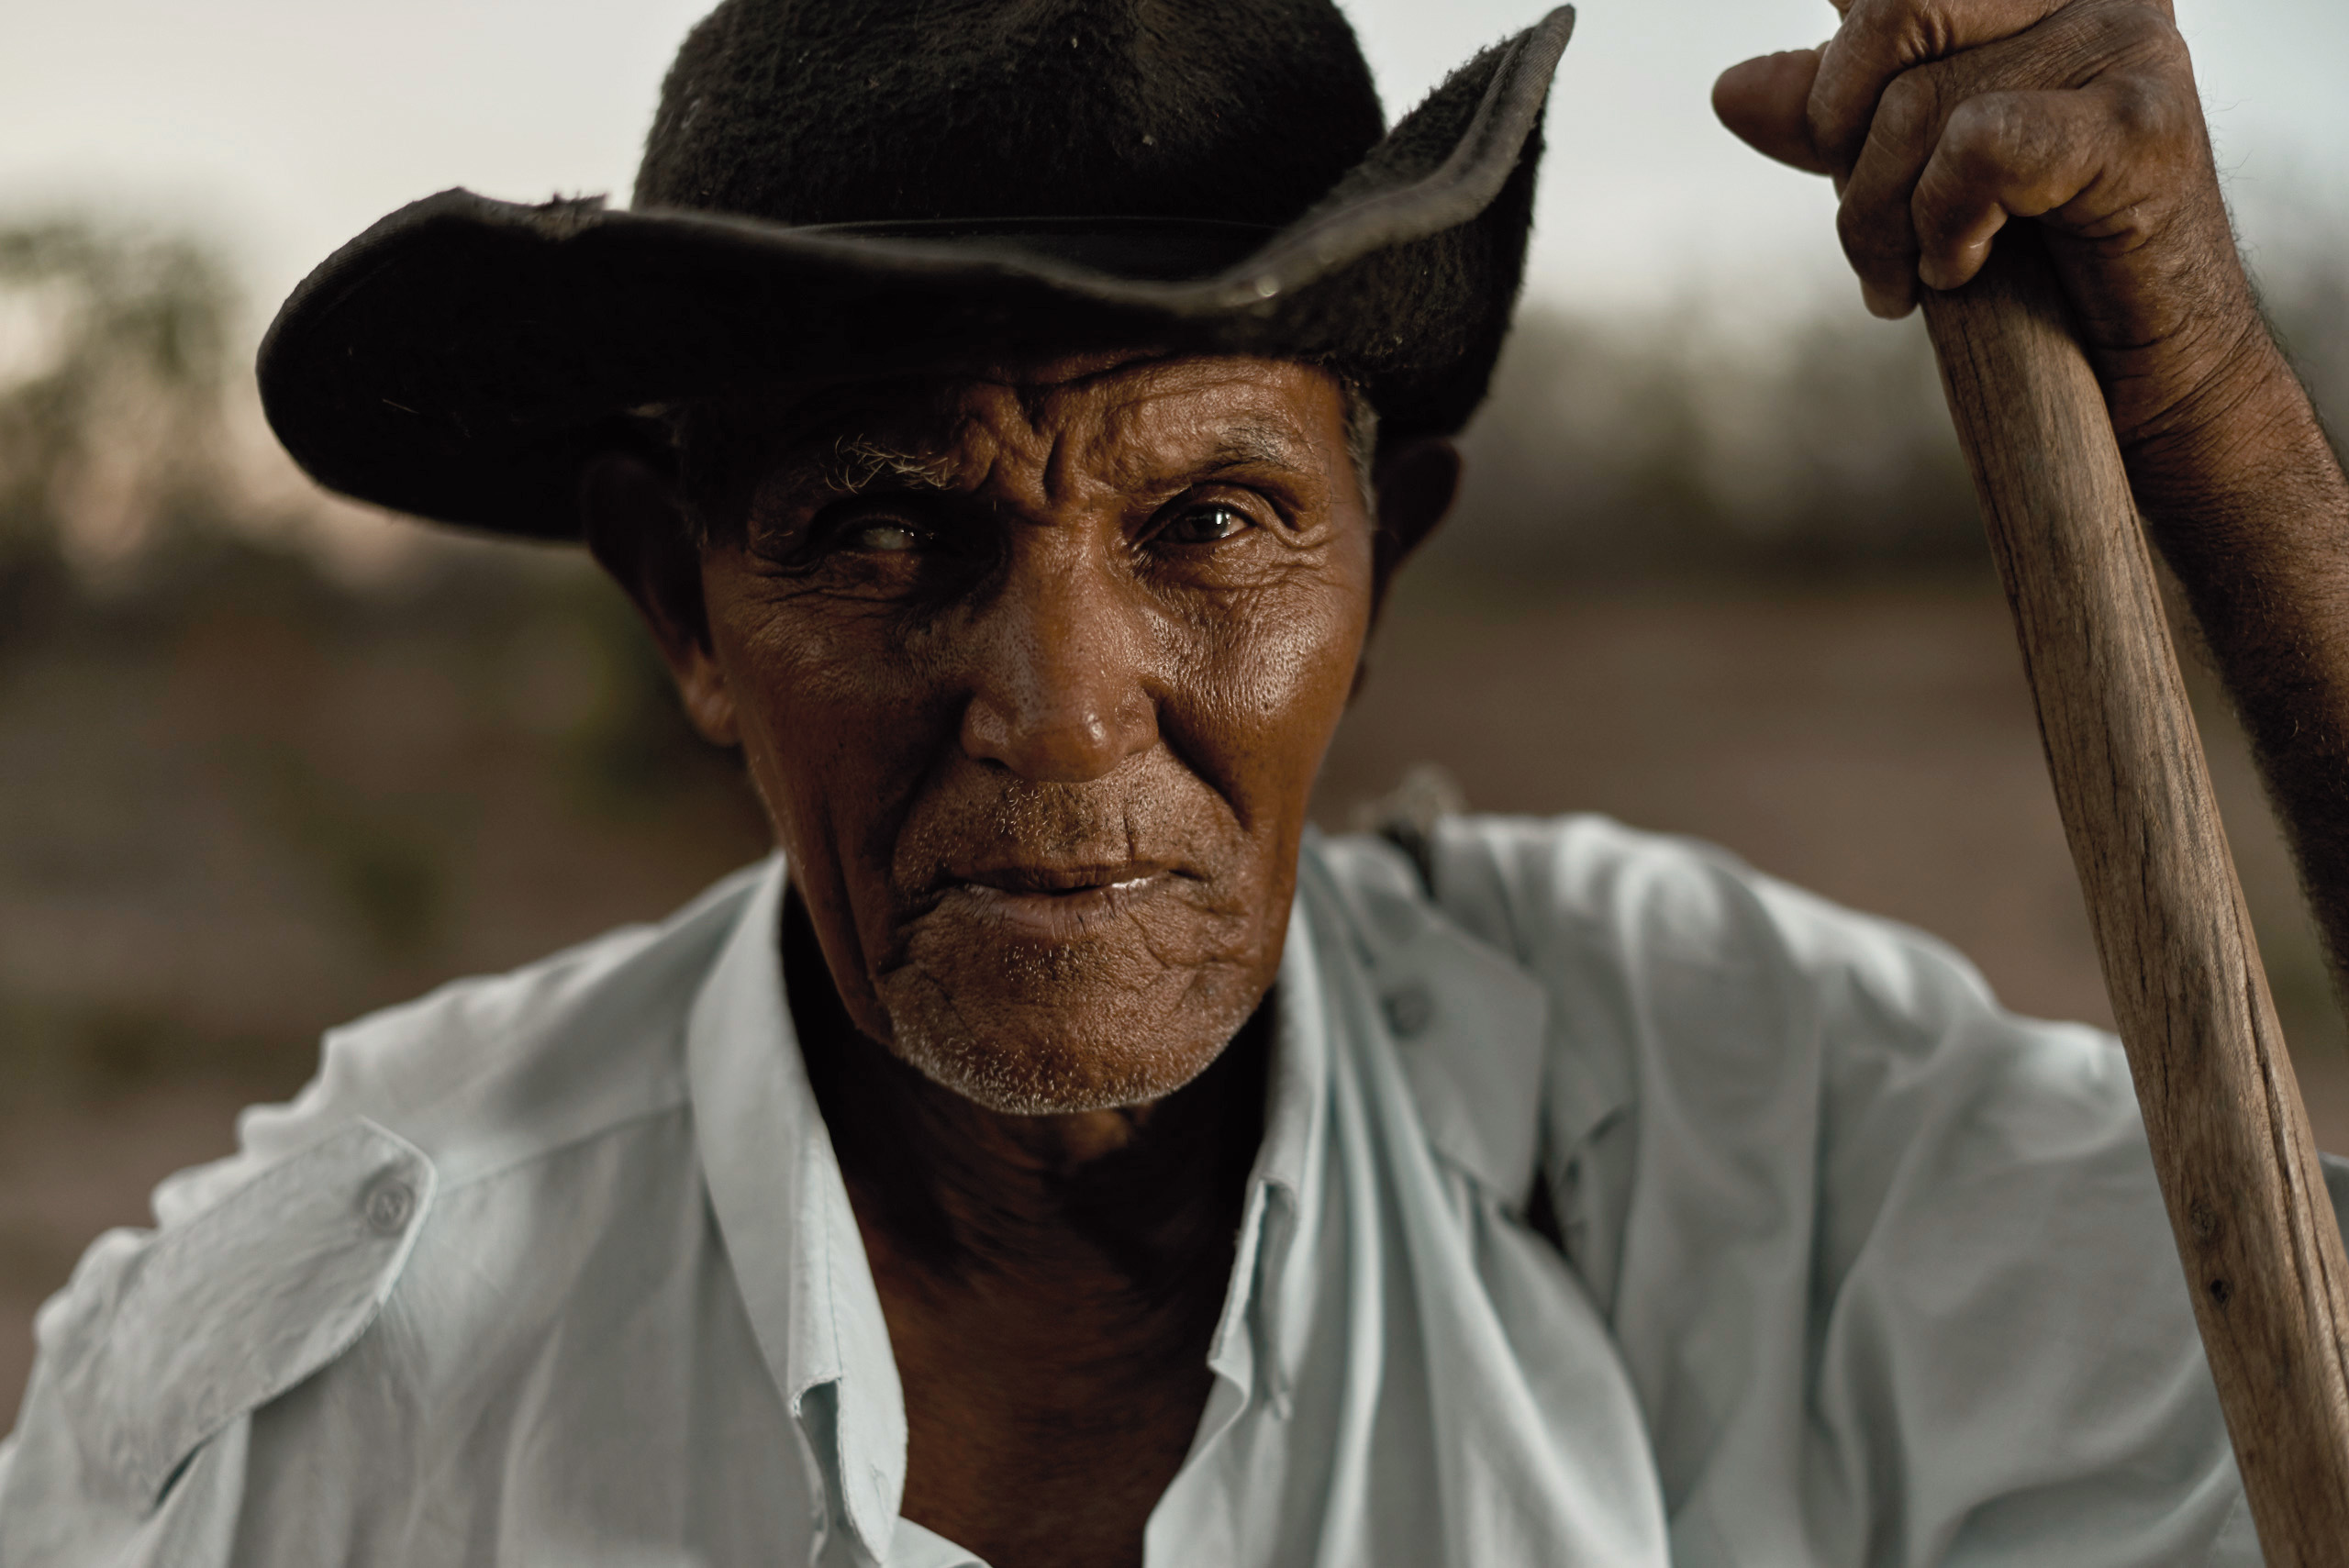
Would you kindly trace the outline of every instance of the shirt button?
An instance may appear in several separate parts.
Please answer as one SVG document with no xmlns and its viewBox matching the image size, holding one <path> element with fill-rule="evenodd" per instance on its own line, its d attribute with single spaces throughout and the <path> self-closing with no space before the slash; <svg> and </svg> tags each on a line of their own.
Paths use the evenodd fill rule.
<svg viewBox="0 0 2349 1568">
<path fill-rule="evenodd" d="M 1408 1038 L 1421 1033 L 1432 1020 L 1434 1010 L 1432 999 L 1425 987 L 1418 984 L 1409 984 L 1398 988 L 1385 997 L 1385 1009 L 1390 1027 L 1398 1037 Z"/>
<path fill-rule="evenodd" d="M 415 1209 L 415 1193 L 407 1183 L 395 1177 L 387 1177 L 372 1185 L 363 1196 L 362 1206 L 363 1215 L 370 1227 L 384 1235 L 396 1235 L 405 1229 Z"/>
</svg>

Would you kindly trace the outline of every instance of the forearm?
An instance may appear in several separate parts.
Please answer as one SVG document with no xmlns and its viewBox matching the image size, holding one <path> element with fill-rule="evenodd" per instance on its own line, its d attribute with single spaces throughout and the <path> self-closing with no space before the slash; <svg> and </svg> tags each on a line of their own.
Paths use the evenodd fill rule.
<svg viewBox="0 0 2349 1568">
<path fill-rule="evenodd" d="M 2264 329 L 2250 337 L 2231 373 L 2210 380 L 2197 407 L 2129 447 L 2131 475 L 2151 535 L 2176 573 L 2245 728 L 2295 853 L 2337 976 L 2349 984 L 2349 484 L 2305 395 Z"/>
</svg>

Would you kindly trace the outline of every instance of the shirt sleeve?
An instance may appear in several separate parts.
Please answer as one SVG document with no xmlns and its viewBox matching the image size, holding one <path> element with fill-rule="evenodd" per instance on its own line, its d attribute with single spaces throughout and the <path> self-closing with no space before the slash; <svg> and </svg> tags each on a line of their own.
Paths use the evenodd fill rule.
<svg viewBox="0 0 2349 1568">
<path fill-rule="evenodd" d="M 2259 1561 L 2121 1053 L 2109 1034 L 2007 1014 L 1965 960 L 1924 934 L 1848 912 L 1761 876 L 1720 852 L 1594 820 L 1481 823 L 1453 835 L 1446 882 L 1552 990 L 1547 1171 L 1570 1254 L 1607 1313 L 1646 1411 L 1680 1563 L 2171 1565 Z"/>
</svg>

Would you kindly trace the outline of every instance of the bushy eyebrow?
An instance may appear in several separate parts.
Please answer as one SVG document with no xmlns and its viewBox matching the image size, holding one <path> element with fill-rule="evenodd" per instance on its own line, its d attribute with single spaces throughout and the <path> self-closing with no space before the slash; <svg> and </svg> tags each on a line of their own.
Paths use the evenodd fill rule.
<svg viewBox="0 0 2349 1568">
<path fill-rule="evenodd" d="M 1312 472 L 1303 441 L 1284 426 L 1268 422 L 1249 421 L 1227 427 L 1218 434 L 1215 446 L 1195 467 L 1199 472 L 1207 473 L 1243 467 L 1264 468 L 1301 474 Z"/>
<path fill-rule="evenodd" d="M 950 451 L 900 447 L 830 421 L 829 425 L 796 433 L 773 458 L 759 491 L 770 502 L 790 506 L 817 504 L 879 490 L 896 493 L 910 491 L 946 494 L 956 490 L 954 463 Z"/>
<path fill-rule="evenodd" d="M 835 439 L 818 465 L 824 484 L 843 495 L 855 495 L 885 481 L 890 488 L 946 492 L 954 489 L 952 458 L 944 452 L 901 450 L 859 435 L 843 435 Z"/>
</svg>

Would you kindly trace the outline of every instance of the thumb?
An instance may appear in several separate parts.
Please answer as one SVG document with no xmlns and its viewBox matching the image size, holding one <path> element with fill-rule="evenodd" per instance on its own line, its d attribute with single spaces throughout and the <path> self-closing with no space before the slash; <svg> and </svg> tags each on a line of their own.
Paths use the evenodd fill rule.
<svg viewBox="0 0 2349 1568">
<path fill-rule="evenodd" d="M 1808 124 L 1808 102 L 1824 49 L 1784 51 L 1742 61 L 1721 73 L 1712 90 L 1712 107 L 1725 128 L 1765 155 L 1810 173 L 1831 172 L 1812 145 Z"/>
</svg>

